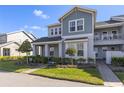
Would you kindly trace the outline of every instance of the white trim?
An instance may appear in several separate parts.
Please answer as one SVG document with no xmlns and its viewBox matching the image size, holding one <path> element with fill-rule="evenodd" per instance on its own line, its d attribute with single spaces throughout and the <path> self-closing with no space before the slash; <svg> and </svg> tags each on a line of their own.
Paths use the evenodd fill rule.
<svg viewBox="0 0 124 93">
<path fill-rule="evenodd" d="M 59 57 L 62 57 L 62 43 L 59 43 L 58 47 L 59 49 Z"/>
<path fill-rule="evenodd" d="M 48 44 L 45 44 L 45 55 L 47 58 L 48 54 Z"/>
<path fill-rule="evenodd" d="M 89 37 L 93 36 L 93 33 L 87 33 L 89 34 L 84 34 L 72 35 L 66 36 L 62 36 L 63 39 L 74 38 L 81 38 L 91 36 Z"/>
<path fill-rule="evenodd" d="M 74 12 L 72 11 L 75 11 L 75 8 L 77 8 L 77 10 L 83 12 L 92 14 L 96 13 L 96 10 L 87 8 L 76 7 L 73 7 L 73 8 L 64 13 L 63 16 L 62 15 L 59 19 L 60 23 L 64 18 L 64 17 L 69 15 Z"/>
<path fill-rule="evenodd" d="M 78 18 L 80 19 L 69 20 L 68 25 L 68 32 L 71 33 L 80 32 L 85 31 L 84 28 L 84 18 Z M 81 20 L 83 21 L 83 30 L 77 30 L 77 21 L 78 21 Z M 71 22 L 75 22 L 75 31 L 70 31 L 70 24 Z"/>
<path fill-rule="evenodd" d="M 35 45 L 42 44 L 58 44 L 59 42 L 63 42 L 61 41 L 52 41 L 48 42 L 37 42 L 31 43 Z"/>
<path fill-rule="evenodd" d="M 82 39 L 78 40 L 70 40 L 64 41 L 65 43 L 72 42 L 82 42 L 80 41 L 87 42 L 89 40 L 87 39 Z"/>
</svg>

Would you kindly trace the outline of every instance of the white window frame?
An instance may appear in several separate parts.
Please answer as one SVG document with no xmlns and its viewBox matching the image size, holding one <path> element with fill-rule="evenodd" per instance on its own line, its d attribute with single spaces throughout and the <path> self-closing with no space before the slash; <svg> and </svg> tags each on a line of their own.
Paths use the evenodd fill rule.
<svg viewBox="0 0 124 93">
<path fill-rule="evenodd" d="M 50 36 L 54 36 L 54 29 L 52 27 L 50 30 Z M 52 33 L 53 33 L 53 34 L 52 35 Z"/>
<path fill-rule="evenodd" d="M 80 18 L 82 19 L 77 19 L 76 22 L 76 28 L 77 32 L 85 31 L 84 30 L 84 18 Z M 77 30 L 77 25 L 78 27 L 77 22 L 78 21 L 81 20 L 83 21 L 83 30 Z"/>
<path fill-rule="evenodd" d="M 115 31 L 116 31 L 116 35 L 119 36 L 118 30 L 113 30 L 112 29 L 111 34 L 113 40 L 113 36 L 114 36 L 112 32 Z"/>
<path fill-rule="evenodd" d="M 76 43 L 77 49 L 77 56 L 80 57 L 84 57 L 84 43 L 82 42 L 78 42 Z M 78 44 L 83 44 L 83 50 L 82 48 L 83 52 L 83 56 L 78 56 L 78 50 L 82 50 L 80 49 L 78 49 Z"/>
<path fill-rule="evenodd" d="M 69 33 L 80 32 L 85 31 L 84 28 L 84 18 L 79 18 L 81 19 L 69 20 L 68 25 Z M 78 21 L 81 20 L 83 21 L 83 30 L 77 30 L 77 21 Z M 70 24 L 71 22 L 75 22 L 75 31 L 70 31 Z"/>
<path fill-rule="evenodd" d="M 62 35 L 59 33 L 62 32 L 61 29 L 61 27 L 59 27 L 58 30 L 58 35 Z"/>
<path fill-rule="evenodd" d="M 70 20 L 68 24 L 69 29 L 69 33 L 77 32 L 76 31 L 76 20 Z M 75 22 L 75 31 L 70 31 L 70 24 L 71 22 Z"/>
<path fill-rule="evenodd" d="M 66 43 L 66 51 L 68 48 L 72 48 L 76 49 L 76 53 L 77 52 L 73 57 L 84 57 L 84 43 L 82 42 L 70 42 Z M 78 45 L 79 43 L 83 43 L 83 56 L 78 56 Z M 72 44 L 73 47 L 69 47 L 69 44 Z M 70 56 L 66 54 L 66 56 L 70 57 Z"/>
<path fill-rule="evenodd" d="M 57 36 L 58 34 L 58 30 L 57 26 L 54 30 L 54 35 Z M 55 33 L 56 33 L 56 34 L 55 35 Z"/>
<path fill-rule="evenodd" d="M 107 36 L 108 39 L 108 32 L 107 31 L 103 31 L 105 32 L 102 32 L 102 40 L 104 40 L 103 37 L 104 37 L 103 33 L 106 32 L 107 33 L 106 37 Z"/>
</svg>

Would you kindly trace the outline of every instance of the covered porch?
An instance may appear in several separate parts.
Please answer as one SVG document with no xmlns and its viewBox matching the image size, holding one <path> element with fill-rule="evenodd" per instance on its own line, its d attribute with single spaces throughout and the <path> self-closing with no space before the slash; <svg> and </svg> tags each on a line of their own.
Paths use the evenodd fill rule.
<svg viewBox="0 0 124 93">
<path fill-rule="evenodd" d="M 33 55 L 38 55 L 48 57 L 52 56 L 55 57 L 62 57 L 62 40 L 61 36 L 57 37 L 45 37 L 38 39 L 32 43 L 33 45 Z"/>
<path fill-rule="evenodd" d="M 60 42 L 54 42 L 56 43 L 52 43 L 38 44 L 34 44 L 33 47 L 33 55 L 38 55 L 48 57 L 62 57 L 62 43 Z"/>
</svg>

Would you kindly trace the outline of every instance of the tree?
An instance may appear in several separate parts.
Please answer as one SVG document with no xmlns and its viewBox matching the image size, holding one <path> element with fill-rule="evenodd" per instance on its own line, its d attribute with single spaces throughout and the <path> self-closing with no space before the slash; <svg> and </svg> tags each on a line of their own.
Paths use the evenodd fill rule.
<svg viewBox="0 0 124 93">
<path fill-rule="evenodd" d="M 76 49 L 74 48 L 69 48 L 66 50 L 66 54 L 72 57 L 76 54 Z M 73 66 L 73 59 L 71 57 L 71 62 Z"/>
<path fill-rule="evenodd" d="M 28 63 L 28 56 L 32 50 L 31 43 L 27 40 L 29 39 L 25 40 L 19 48 L 18 51 L 24 53 L 26 53 L 27 59 L 27 65 Z"/>
</svg>

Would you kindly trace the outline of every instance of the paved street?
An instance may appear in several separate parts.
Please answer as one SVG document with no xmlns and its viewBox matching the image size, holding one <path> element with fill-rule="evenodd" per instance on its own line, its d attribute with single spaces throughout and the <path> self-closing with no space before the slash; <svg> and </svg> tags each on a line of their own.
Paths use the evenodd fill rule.
<svg viewBox="0 0 124 93">
<path fill-rule="evenodd" d="M 4 72 L 0 71 L 0 87 L 82 87 L 87 86 L 91 87 L 96 85 L 92 85 L 76 82 L 67 81 L 61 80 L 51 79 L 38 76 L 35 76 L 26 74 L 18 73 L 8 72 Z"/>
</svg>

